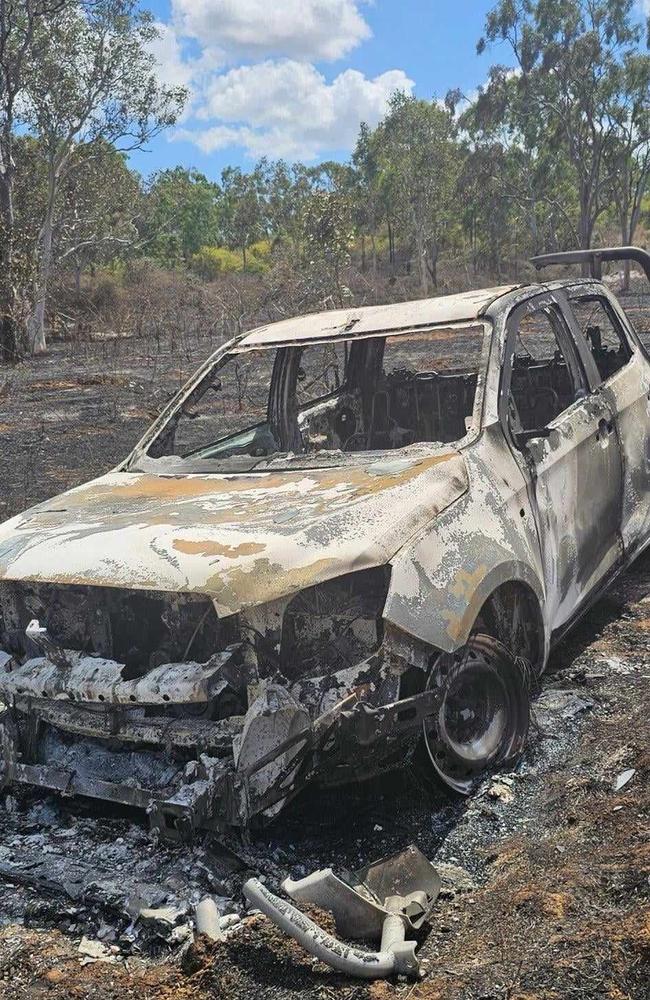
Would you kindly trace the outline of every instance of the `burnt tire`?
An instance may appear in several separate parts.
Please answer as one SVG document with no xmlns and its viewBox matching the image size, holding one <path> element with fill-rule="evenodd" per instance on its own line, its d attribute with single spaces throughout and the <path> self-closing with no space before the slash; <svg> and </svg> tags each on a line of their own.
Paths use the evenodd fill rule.
<svg viewBox="0 0 650 1000">
<path fill-rule="evenodd" d="M 424 721 L 420 758 L 428 765 L 429 775 L 457 794 L 468 796 L 487 774 L 515 762 L 525 748 L 530 722 L 530 673 L 501 642 L 488 635 L 476 634 L 459 650 L 452 654 L 442 654 L 436 659 L 425 686 L 438 694 L 436 711 Z"/>
</svg>

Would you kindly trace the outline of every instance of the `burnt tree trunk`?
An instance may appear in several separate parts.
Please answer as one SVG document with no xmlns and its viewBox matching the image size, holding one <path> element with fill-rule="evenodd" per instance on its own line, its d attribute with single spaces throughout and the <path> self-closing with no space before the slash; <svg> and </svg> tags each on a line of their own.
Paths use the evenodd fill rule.
<svg viewBox="0 0 650 1000">
<path fill-rule="evenodd" d="M 20 333 L 16 318 L 17 297 L 15 288 L 13 271 L 14 217 L 12 189 L 11 165 L 6 169 L 3 163 L 0 175 L 0 363 L 15 363 L 19 360 L 21 352 Z"/>
</svg>

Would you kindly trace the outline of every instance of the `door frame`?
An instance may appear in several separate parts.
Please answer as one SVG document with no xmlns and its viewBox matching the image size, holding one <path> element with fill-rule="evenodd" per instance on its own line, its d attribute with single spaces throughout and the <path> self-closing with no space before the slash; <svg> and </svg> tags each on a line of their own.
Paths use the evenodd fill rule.
<svg viewBox="0 0 650 1000">
<path fill-rule="evenodd" d="M 567 300 L 559 291 L 549 291 L 533 294 L 523 302 L 516 304 L 510 311 L 506 319 L 505 334 L 505 355 L 500 378 L 498 400 L 498 415 L 503 432 L 515 456 L 519 455 L 527 470 L 531 472 L 530 462 L 527 453 L 518 446 L 513 437 L 510 425 L 508 405 L 518 321 L 521 315 L 550 309 L 559 319 L 557 331 L 561 347 L 565 353 L 565 359 L 575 381 L 581 383 L 587 395 L 594 391 L 591 379 L 588 374 L 590 363 L 595 369 L 595 364 L 587 347 L 584 353 L 579 340 L 574 337 L 571 325 L 567 319 Z"/>
<path fill-rule="evenodd" d="M 600 302 L 613 327 L 626 346 L 630 355 L 625 364 L 606 379 L 602 378 L 595 359 L 591 358 L 595 383 L 594 394 L 598 393 L 607 400 L 612 411 L 622 462 L 623 488 L 621 502 L 621 534 L 624 550 L 623 562 L 626 566 L 650 545 L 650 536 L 644 536 L 643 530 L 630 528 L 634 518 L 630 514 L 630 506 L 638 510 L 638 503 L 631 482 L 631 477 L 638 463 L 646 462 L 647 442 L 641 454 L 630 447 L 630 424 L 614 384 L 615 380 L 630 379 L 632 371 L 638 373 L 639 402 L 646 412 L 650 393 L 643 383 L 644 371 L 650 381 L 650 358 L 620 302 L 607 288 L 596 282 L 577 282 L 565 289 L 568 308 L 568 317 L 578 342 L 586 344 L 590 355 L 591 350 L 573 308 L 573 300 L 585 299 Z"/>
<path fill-rule="evenodd" d="M 498 398 L 498 417 L 503 432 L 514 458 L 525 476 L 528 496 L 533 515 L 540 553 L 545 552 L 541 535 L 541 519 L 537 502 L 535 465 L 528 450 L 517 446 L 510 427 L 509 396 L 518 323 L 521 315 L 549 308 L 557 318 L 556 334 L 575 383 L 585 390 L 586 396 L 598 395 L 611 411 L 614 424 L 614 438 L 620 466 L 621 483 L 617 529 L 621 556 L 595 585 L 585 593 L 568 619 L 552 632 L 551 643 L 557 642 L 602 592 L 623 567 L 623 548 L 620 535 L 622 518 L 624 479 L 623 457 L 614 408 L 608 394 L 603 391 L 599 372 L 586 340 L 581 336 L 575 337 L 576 322 L 563 288 L 534 294 L 513 306 L 506 319 L 504 359 L 500 376 Z M 584 399 L 578 399 L 564 410 L 563 414 L 584 403 Z"/>
</svg>

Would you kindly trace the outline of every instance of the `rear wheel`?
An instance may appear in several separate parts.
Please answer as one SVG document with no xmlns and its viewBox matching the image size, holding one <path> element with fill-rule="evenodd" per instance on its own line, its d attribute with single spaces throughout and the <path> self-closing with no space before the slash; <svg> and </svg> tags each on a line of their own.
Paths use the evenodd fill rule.
<svg viewBox="0 0 650 1000">
<path fill-rule="evenodd" d="M 522 753 L 528 734 L 530 715 L 530 696 L 529 673 L 499 641 L 490 636 L 477 634 L 461 649 L 452 654 L 441 654 L 434 663 L 426 687 L 438 695 L 435 712 L 423 723 L 423 749 L 435 776 L 449 788 L 462 795 L 468 795 L 486 774 L 515 760 Z"/>
</svg>

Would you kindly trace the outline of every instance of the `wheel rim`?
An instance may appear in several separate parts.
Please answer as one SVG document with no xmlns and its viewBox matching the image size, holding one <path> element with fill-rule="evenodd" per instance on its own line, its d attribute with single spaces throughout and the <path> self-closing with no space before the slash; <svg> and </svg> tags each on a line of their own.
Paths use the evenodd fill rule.
<svg viewBox="0 0 650 1000">
<path fill-rule="evenodd" d="M 474 636 L 464 648 L 456 653 L 441 655 L 432 669 L 426 687 L 438 694 L 436 711 L 423 723 L 424 743 L 433 768 L 444 783 L 461 794 L 469 794 L 486 772 L 517 756 L 523 748 L 528 731 L 529 717 L 529 697 L 527 679 L 508 652 L 500 643 L 488 636 Z"/>
</svg>

